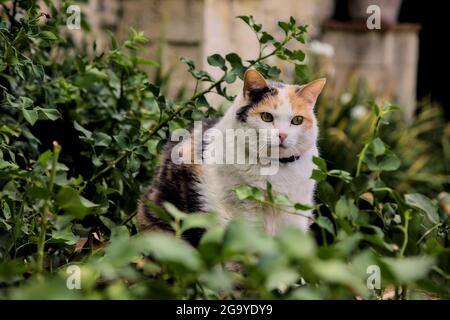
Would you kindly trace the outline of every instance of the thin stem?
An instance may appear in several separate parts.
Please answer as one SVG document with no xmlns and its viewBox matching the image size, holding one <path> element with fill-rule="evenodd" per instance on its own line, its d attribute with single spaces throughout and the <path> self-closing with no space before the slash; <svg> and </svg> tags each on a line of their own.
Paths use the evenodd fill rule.
<svg viewBox="0 0 450 320">
<path fill-rule="evenodd" d="M 268 205 L 275 209 L 279 209 L 289 214 L 298 215 L 308 219 L 315 223 L 316 221 L 314 218 L 298 212 L 298 210 L 295 210 L 293 211 L 279 205 L 276 205 L 275 203 L 265 200 L 260 201 L 258 200 L 260 203 Z"/>
<path fill-rule="evenodd" d="M 366 153 L 370 143 L 366 143 L 363 148 L 361 152 L 358 157 L 357 167 L 356 172 L 356 177 L 358 177 L 360 175 L 361 169 L 362 164 L 365 158 L 365 153 Z"/>
<path fill-rule="evenodd" d="M 433 231 L 439 227 L 443 225 L 443 223 L 439 223 L 435 225 L 431 228 L 426 231 L 416 243 L 416 245 L 418 245 Z"/>
<path fill-rule="evenodd" d="M 401 256 L 399 257 L 404 257 L 405 250 L 409 240 L 408 232 L 410 216 L 410 212 L 411 211 L 407 210 L 404 215 L 405 219 L 405 223 L 404 226 L 399 226 L 398 228 L 403 232 L 404 236 L 404 238 L 402 246 L 399 255 Z"/>
<path fill-rule="evenodd" d="M 327 239 L 326 238 L 326 234 L 324 228 L 323 228 L 319 226 L 321 231 L 321 235 L 324 246 L 324 247 L 328 247 Z M 320 205 L 317 209 L 317 211 L 320 218 L 322 215 L 320 209 Z"/>
<path fill-rule="evenodd" d="M 377 137 L 379 129 L 381 122 L 381 116 L 378 116 L 375 120 L 373 127 L 373 131 L 371 135 L 371 138 L 365 144 L 361 152 L 358 157 L 358 162 L 357 164 L 356 177 L 360 176 L 362 164 L 365 159 L 365 156 L 368 149 L 373 140 Z"/>
<path fill-rule="evenodd" d="M 37 270 L 39 274 L 42 274 L 44 267 L 43 260 L 44 262 L 44 256 L 46 235 L 47 227 L 48 217 L 50 213 L 50 200 L 52 199 L 47 199 L 44 204 L 41 220 L 41 225 L 40 234 L 38 239 L 37 250 Z M 53 190 L 56 173 L 56 168 L 61 148 L 55 140 L 53 143 L 53 151 L 52 162 L 49 180 L 48 187 L 49 194 L 53 194 Z"/>
<path fill-rule="evenodd" d="M 113 160 L 103 169 L 90 178 L 89 182 L 93 182 L 94 181 L 102 175 L 109 171 L 110 170 L 116 167 L 117 164 L 126 157 L 129 153 L 129 151 L 125 151 L 119 157 L 114 160 Z"/>
</svg>

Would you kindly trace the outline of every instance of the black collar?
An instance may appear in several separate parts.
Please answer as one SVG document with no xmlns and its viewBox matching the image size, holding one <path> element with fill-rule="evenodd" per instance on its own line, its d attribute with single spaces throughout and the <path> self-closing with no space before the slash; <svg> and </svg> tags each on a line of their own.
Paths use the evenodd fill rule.
<svg viewBox="0 0 450 320">
<path fill-rule="evenodd" d="M 281 163 L 290 163 L 295 161 L 299 159 L 300 157 L 301 156 L 297 156 L 291 155 L 293 156 L 282 158 L 280 158 L 279 161 Z"/>
</svg>

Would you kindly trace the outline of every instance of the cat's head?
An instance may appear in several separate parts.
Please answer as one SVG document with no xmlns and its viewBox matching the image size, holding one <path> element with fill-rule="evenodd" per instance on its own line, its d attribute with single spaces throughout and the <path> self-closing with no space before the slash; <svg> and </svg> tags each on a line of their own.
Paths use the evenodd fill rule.
<svg viewBox="0 0 450 320">
<path fill-rule="evenodd" d="M 317 122 L 314 112 L 315 103 L 325 84 L 326 80 L 322 79 L 315 80 L 305 85 L 290 85 L 277 82 L 268 81 L 259 73 L 255 70 L 249 70 L 245 73 L 243 93 L 236 111 L 235 119 L 237 126 L 256 129 L 269 129 L 276 135 L 272 135 L 272 145 L 278 145 L 280 157 L 288 157 L 294 155 L 300 155 L 315 146 L 318 134 Z M 270 129 L 279 129 L 278 131 Z"/>
</svg>

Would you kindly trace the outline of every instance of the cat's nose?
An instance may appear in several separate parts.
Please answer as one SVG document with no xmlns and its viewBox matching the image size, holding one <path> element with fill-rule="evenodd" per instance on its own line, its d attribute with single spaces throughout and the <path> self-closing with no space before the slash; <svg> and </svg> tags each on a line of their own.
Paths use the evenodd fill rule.
<svg viewBox="0 0 450 320">
<path fill-rule="evenodd" d="M 287 137 L 289 135 L 286 133 L 279 133 L 280 144 L 281 142 L 282 144 Z"/>
</svg>

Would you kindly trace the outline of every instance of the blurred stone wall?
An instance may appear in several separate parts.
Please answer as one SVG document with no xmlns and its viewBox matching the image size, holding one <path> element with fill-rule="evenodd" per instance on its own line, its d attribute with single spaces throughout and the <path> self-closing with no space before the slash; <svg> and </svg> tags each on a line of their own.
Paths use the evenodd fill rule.
<svg viewBox="0 0 450 320">
<path fill-rule="evenodd" d="M 253 33 L 240 19 L 235 18 L 239 15 L 251 15 L 269 31 L 282 36 L 276 22 L 280 20 L 288 20 L 291 15 L 299 21 L 310 25 L 310 36 L 319 34 L 321 24 L 331 15 L 334 9 L 334 0 L 177 0 L 91 0 L 85 11 L 93 28 L 98 49 L 102 49 L 109 44 L 109 38 L 107 33 L 103 31 L 104 27 L 108 27 L 114 31 L 120 39 L 124 39 L 130 27 L 143 31 L 150 41 L 144 53 L 145 57 L 153 59 L 160 59 L 164 74 L 170 74 L 172 94 L 182 87 L 190 89 L 195 85 L 191 77 L 186 71 L 186 67 L 178 60 L 182 55 L 191 58 L 199 68 L 205 69 L 218 77 L 221 71 L 211 67 L 206 62 L 206 56 L 216 53 L 225 54 L 235 51 L 245 59 L 254 58 L 258 52 L 258 44 Z"/>
<path fill-rule="evenodd" d="M 183 87 L 190 93 L 195 85 L 193 79 L 186 71 L 186 66 L 179 61 L 180 57 L 185 56 L 193 60 L 198 68 L 208 70 L 213 76 L 220 77 L 221 71 L 208 65 L 206 61 L 207 56 L 216 53 L 224 55 L 230 52 L 236 52 L 244 59 L 253 59 L 258 54 L 258 44 L 254 34 L 236 15 L 253 15 L 258 23 L 262 23 L 265 29 L 276 36 L 282 36 L 282 32 L 277 25 L 278 20 L 288 20 L 291 15 L 300 23 L 309 24 L 309 38 L 322 40 L 310 43 L 308 56 L 314 57 L 316 51 L 321 57 L 319 75 L 328 77 L 327 91 L 335 97 L 349 89 L 351 81 L 357 78 L 364 79 L 370 94 L 396 102 L 405 107 L 407 118 L 411 118 L 414 110 L 416 85 L 418 46 L 418 26 L 395 25 L 383 30 L 368 30 L 365 25 L 354 27 L 352 23 L 335 24 L 328 22 L 334 11 L 335 0 L 90 0 L 88 5 L 82 9 L 89 19 L 99 51 L 110 44 L 109 34 L 103 29 L 111 29 L 121 40 L 125 38 L 130 27 L 143 32 L 150 40 L 142 55 L 147 58 L 158 60 L 162 67 L 162 74 L 170 76 L 170 95 L 174 95 Z M 292 66 L 284 64 L 275 58 L 271 63 L 281 68 L 283 80 L 290 81 L 293 72 Z M 233 92 L 240 84 L 228 89 Z M 148 68 L 151 76 L 155 68 Z"/>
</svg>

